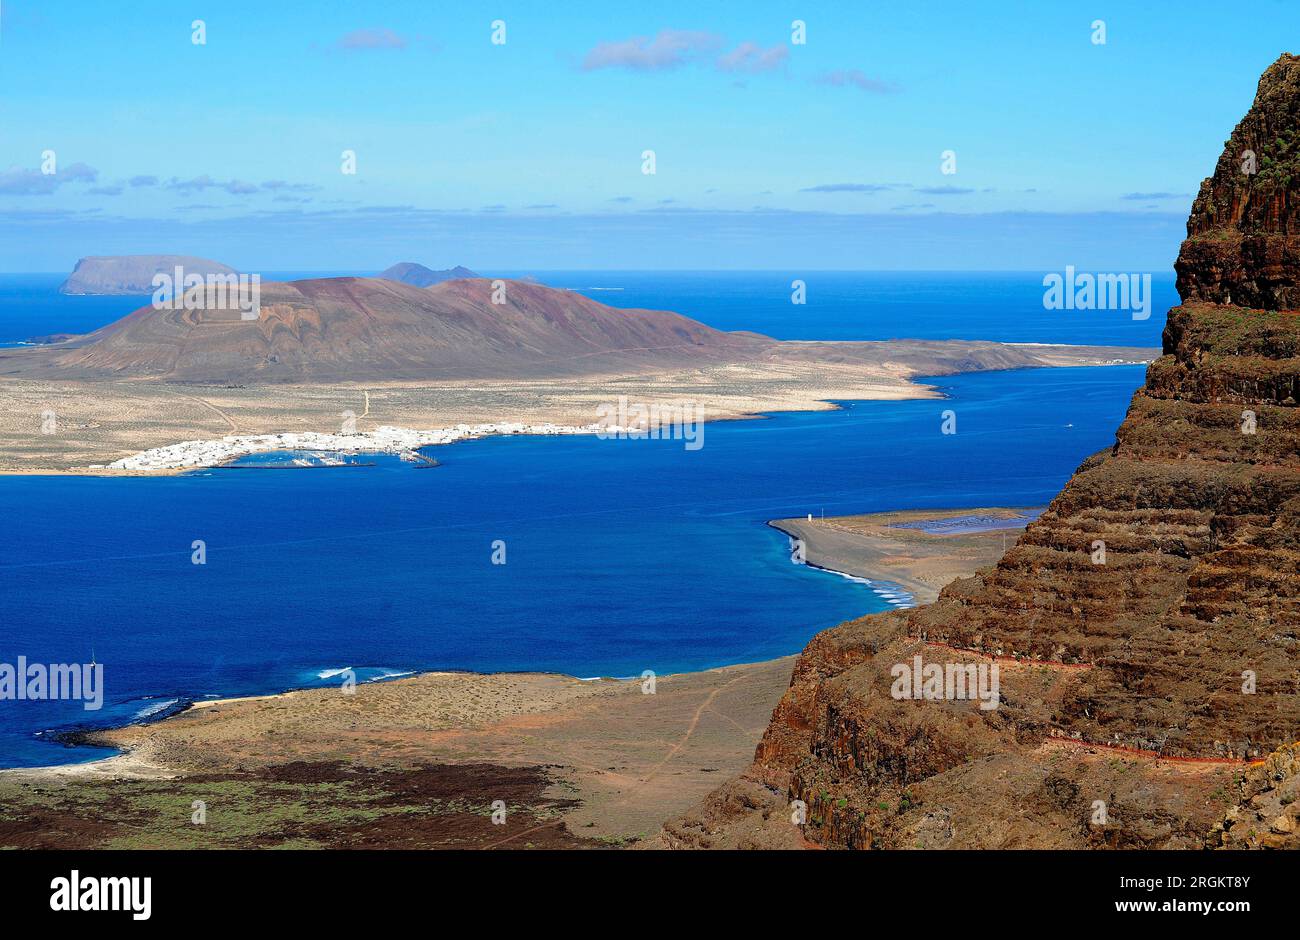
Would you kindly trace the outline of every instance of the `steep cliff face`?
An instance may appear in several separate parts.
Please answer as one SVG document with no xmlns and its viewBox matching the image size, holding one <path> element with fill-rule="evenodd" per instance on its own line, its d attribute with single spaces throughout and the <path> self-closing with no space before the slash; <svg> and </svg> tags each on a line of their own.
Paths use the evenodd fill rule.
<svg viewBox="0 0 1300 940">
<path fill-rule="evenodd" d="M 1300 132 L 1300 60 L 1286 55 L 1265 73 L 1256 102 L 1235 132 L 1196 202 L 1178 264 L 1182 305 L 1169 313 L 1163 352 L 1134 398 L 1112 449 L 1087 459 L 1048 509 L 994 568 L 947 586 L 933 605 L 856 621 L 817 636 L 805 651 L 746 777 L 665 830 L 671 845 L 793 845 L 792 836 L 831 847 L 1175 847 L 1282 844 L 1297 820 L 1282 812 L 1300 763 L 1286 747 L 1300 739 L 1300 354 L 1300 257 L 1292 208 L 1300 191 L 1300 175 L 1284 173 L 1293 133 Z M 996 709 L 944 694 L 931 699 L 900 698 L 896 677 L 917 659 L 944 669 L 1000 667 Z M 1255 175 L 1241 174 L 1236 154 L 1250 148 L 1271 158 Z M 1241 835 L 1262 828 L 1233 822 L 1257 812 L 1272 840 Z"/>
<path fill-rule="evenodd" d="M 1172 311 L 1165 336 L 1165 355 L 1150 368 L 1146 384 L 1136 395 L 1111 451 L 1086 461 L 1045 513 L 994 570 L 970 583 L 955 586 L 912 617 L 911 633 L 965 649 L 1032 660 L 1052 660 L 1092 667 L 1052 718 L 1052 729 L 1090 741 L 1160 749 L 1173 756 L 1258 758 L 1300 727 L 1295 668 L 1300 664 L 1300 414 L 1295 407 L 1300 377 L 1300 318 L 1295 314 L 1193 304 Z M 1256 675 L 1256 693 L 1241 694 L 1246 671 Z"/>
<path fill-rule="evenodd" d="M 1188 237 L 1177 260 L 1178 288 L 1184 301 L 1197 300 L 1251 307 L 1300 309 L 1300 157 L 1300 101 L 1294 92 L 1300 81 L 1300 57 L 1284 55 L 1262 75 L 1254 104 L 1227 141 L 1214 173 L 1202 185 L 1188 221 Z"/>
</svg>

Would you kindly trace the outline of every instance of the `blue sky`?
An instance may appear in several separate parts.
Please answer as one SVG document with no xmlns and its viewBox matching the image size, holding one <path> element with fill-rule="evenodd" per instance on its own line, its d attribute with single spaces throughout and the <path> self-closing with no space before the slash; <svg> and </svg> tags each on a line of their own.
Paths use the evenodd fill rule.
<svg viewBox="0 0 1300 940">
<path fill-rule="evenodd" d="M 142 252 L 201 254 L 250 270 L 369 270 L 400 260 L 491 269 L 1049 269 L 1168 270 L 1193 196 L 1252 97 L 1259 74 L 1299 34 L 1300 7 L 1270 0 L 1230 9 L 1213 2 L 961 2 L 529 3 L 329 2 L 297 3 L 4 0 L 0 34 L 0 271 L 66 271 L 81 255 Z M 357 152 L 357 174 L 339 172 L 343 150 Z M 58 173 L 39 173 L 44 150 L 56 151 Z M 207 45 L 191 43 L 193 19 L 205 20 Z M 806 45 L 790 42 L 794 19 L 806 22 Z M 506 21 L 506 44 L 491 43 L 493 20 Z M 945 150 L 956 152 L 956 174 L 940 172 Z M 1106 21 L 1106 45 L 1091 42 L 1096 19 Z M 641 172 L 646 149 L 656 151 L 656 174 Z"/>
</svg>

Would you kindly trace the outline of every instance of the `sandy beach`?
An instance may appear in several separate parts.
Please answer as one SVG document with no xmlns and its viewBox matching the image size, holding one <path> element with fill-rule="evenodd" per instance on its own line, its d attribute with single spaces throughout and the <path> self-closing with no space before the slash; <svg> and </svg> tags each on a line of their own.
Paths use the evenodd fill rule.
<svg viewBox="0 0 1300 940">
<path fill-rule="evenodd" d="M 652 691 L 640 680 L 583 680 L 557 674 L 432 672 L 357 686 L 353 694 L 330 688 L 201 701 L 171 718 L 85 735 L 84 740 L 123 749 L 117 756 L 96 762 L 0 772 L 0 847 L 348 847 L 573 848 L 656 847 L 661 824 L 691 808 L 720 782 L 745 770 L 774 708 L 790 683 L 794 656 L 768 661 L 656 678 Z M 987 508 L 776 521 L 771 524 L 804 540 L 810 564 L 903 586 L 918 597 L 996 560 L 1003 548 L 1000 529 L 941 535 L 897 524 L 1017 523 L 1022 510 Z M 507 807 L 505 823 L 492 823 L 492 805 L 499 798 Z M 192 822 L 196 801 L 205 807 L 206 823 Z"/>
<path fill-rule="evenodd" d="M 1024 515 L 1028 509 L 981 508 L 971 509 L 904 511 L 826 518 L 774 520 L 770 524 L 794 538 L 804 540 L 806 561 L 819 567 L 860 577 L 884 585 L 896 585 L 908 593 L 916 604 L 930 604 L 947 583 L 994 564 L 1015 541 L 1029 520 Z M 943 521 L 969 523 L 955 526 L 956 533 L 929 530 L 921 525 Z"/>
</svg>

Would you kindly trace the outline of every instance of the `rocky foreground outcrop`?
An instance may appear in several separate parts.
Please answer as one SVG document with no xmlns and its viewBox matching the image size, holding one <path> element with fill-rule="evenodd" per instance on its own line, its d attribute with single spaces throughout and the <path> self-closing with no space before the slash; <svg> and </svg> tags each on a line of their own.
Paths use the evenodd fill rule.
<svg viewBox="0 0 1300 940">
<path fill-rule="evenodd" d="M 1291 142 L 1300 130 L 1300 60 L 1286 54 L 1262 76 L 1257 97 L 1197 198 L 1177 265 L 1182 305 L 1169 313 L 1162 357 L 1151 366 L 1111 449 L 1086 460 L 1056 499 L 996 567 L 948 586 L 933 605 L 866 618 L 826 631 L 809 643 L 746 775 L 720 788 L 695 811 L 665 827 L 669 845 L 704 847 L 1106 847 L 1295 846 L 1300 764 L 1292 744 L 1300 739 L 1300 351 L 1300 234 L 1295 227 L 1300 174 L 1289 174 Z M 916 659 L 949 670 L 1000 670 L 996 709 L 942 688 L 935 698 L 901 698 L 900 668 L 910 674 Z M 1241 169 L 1244 148 L 1266 157 L 1252 174 Z"/>
<path fill-rule="evenodd" d="M 1300 57 L 1284 55 L 1261 78 L 1254 106 L 1233 131 L 1211 177 L 1205 180 L 1194 203 L 1188 223 L 1188 238 L 1175 265 L 1181 297 L 1254 308 L 1300 309 L 1300 204 L 1295 197 L 1300 183 L 1300 100 L 1294 91 L 1300 80 Z"/>
</svg>

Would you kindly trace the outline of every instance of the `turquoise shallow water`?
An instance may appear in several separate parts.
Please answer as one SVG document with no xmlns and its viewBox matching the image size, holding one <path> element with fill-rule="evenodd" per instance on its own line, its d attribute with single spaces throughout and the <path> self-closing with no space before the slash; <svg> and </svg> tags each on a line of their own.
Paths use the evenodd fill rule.
<svg viewBox="0 0 1300 940">
<path fill-rule="evenodd" d="M 363 682 L 415 669 L 554 670 L 581 676 L 663 674 L 795 653 L 817 631 L 890 604 L 868 585 L 790 562 L 787 538 L 766 525 L 772 518 L 910 508 L 1045 504 L 1088 454 L 1108 445 L 1144 370 L 1139 366 L 977 374 L 938 380 L 948 401 L 846 402 L 839 411 L 781 414 L 757 420 L 708 424 L 698 451 L 674 441 L 523 437 L 480 439 L 433 450 L 442 467 L 424 470 L 382 456 L 369 468 L 297 471 L 211 471 L 161 478 L 0 477 L 0 662 L 102 663 L 106 707 L 87 713 L 78 702 L 0 701 L 0 766 L 36 765 L 97 756 L 90 749 L 61 750 L 42 731 L 155 716 L 205 695 L 249 694 L 339 681 L 337 670 L 354 666 Z M 957 434 L 939 433 L 944 409 L 957 412 Z M 207 564 L 190 563 L 194 539 L 207 543 Z M 492 565 L 493 542 L 505 542 L 506 565 Z"/>
</svg>

